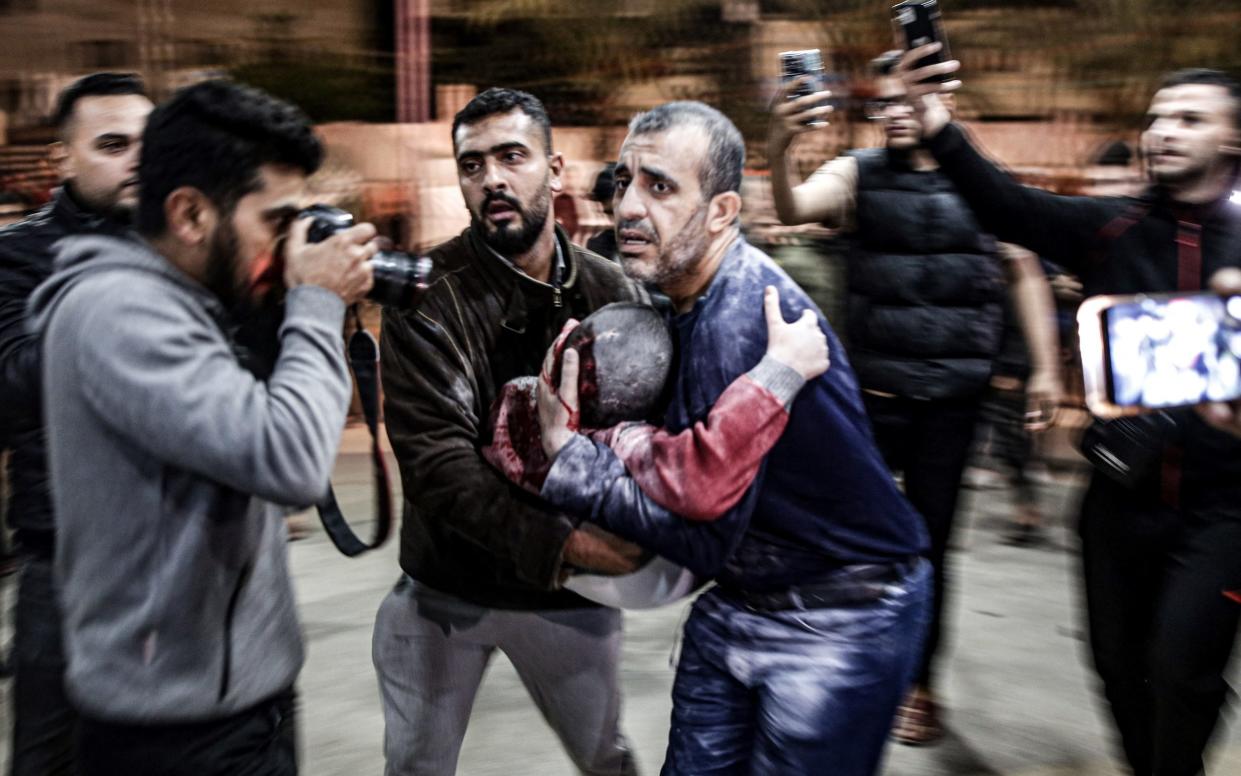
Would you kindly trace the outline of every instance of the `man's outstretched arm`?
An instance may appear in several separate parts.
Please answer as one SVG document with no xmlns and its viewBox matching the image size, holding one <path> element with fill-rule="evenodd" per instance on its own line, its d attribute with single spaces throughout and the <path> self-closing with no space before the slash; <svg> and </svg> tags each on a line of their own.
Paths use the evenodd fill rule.
<svg viewBox="0 0 1241 776">
<path fill-rule="evenodd" d="M 843 157 L 830 161 L 805 181 L 793 180 L 787 157 L 788 150 L 795 136 L 826 126 L 826 120 L 833 108 L 823 103 L 830 96 L 830 92 L 819 92 L 793 100 L 788 99 L 799 80 L 783 84 L 775 99 L 769 127 L 768 154 L 773 201 L 778 218 L 786 225 L 821 223 L 831 227 L 842 227 L 852 219 L 856 201 L 857 165 L 855 159 Z"/>
<path fill-rule="evenodd" d="M 939 50 L 937 43 L 906 52 L 897 71 L 905 84 L 909 102 L 923 130 L 923 143 L 974 213 L 983 229 L 1002 241 L 1016 243 L 1079 273 L 1097 243 L 1104 227 L 1124 210 L 1121 200 L 1078 196 L 1063 196 L 1019 184 L 1012 176 L 978 152 L 963 129 L 954 123 L 939 94 L 960 87 L 959 79 L 941 83 L 926 80 L 932 76 L 953 74 L 961 64 L 955 60 L 912 70 L 918 59 Z"/>
</svg>

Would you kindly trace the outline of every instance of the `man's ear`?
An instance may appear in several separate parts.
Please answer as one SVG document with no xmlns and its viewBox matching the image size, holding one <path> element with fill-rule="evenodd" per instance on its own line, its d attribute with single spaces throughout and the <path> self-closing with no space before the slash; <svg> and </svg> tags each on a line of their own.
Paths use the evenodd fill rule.
<svg viewBox="0 0 1241 776">
<path fill-rule="evenodd" d="M 549 184 L 551 191 L 555 194 L 561 193 L 564 189 L 564 183 L 563 176 L 565 165 L 563 153 L 555 152 L 549 155 L 549 165 L 550 169 Z"/>
<path fill-rule="evenodd" d="M 74 177 L 75 171 L 66 145 L 61 139 L 48 144 L 48 156 L 50 161 L 55 168 L 61 181 L 65 181 Z"/>
<path fill-rule="evenodd" d="M 709 203 L 706 226 L 708 233 L 713 235 L 720 234 L 734 225 L 740 213 L 742 202 L 740 195 L 733 190 L 715 195 Z"/>
<path fill-rule="evenodd" d="M 215 206 L 205 194 L 193 187 L 185 186 L 173 190 L 164 200 L 164 210 L 168 234 L 187 246 L 199 246 L 205 244 L 217 225 L 218 217 Z"/>
</svg>

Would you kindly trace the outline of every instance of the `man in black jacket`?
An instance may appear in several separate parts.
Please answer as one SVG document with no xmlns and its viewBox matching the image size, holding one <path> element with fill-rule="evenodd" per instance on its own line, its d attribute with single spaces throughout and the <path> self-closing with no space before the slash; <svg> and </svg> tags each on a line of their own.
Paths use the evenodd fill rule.
<svg viewBox="0 0 1241 776">
<path fill-rule="evenodd" d="M 52 588 L 52 559 L 55 535 L 40 407 L 40 355 L 37 339 L 26 331 L 26 303 L 31 292 L 51 274 L 55 242 L 65 237 L 91 233 L 114 235 L 124 233 L 137 198 L 137 169 L 141 136 L 151 106 L 140 78 L 130 74 L 96 73 L 76 81 L 61 93 L 54 118 L 61 139 L 52 148 L 63 181 L 52 202 L 25 220 L 0 231 L 0 396 L 0 435 L 10 449 L 8 521 L 23 561 L 15 611 L 12 774 L 63 774 L 72 772 L 76 720 L 62 689 L 64 666 L 59 608 Z"/>
<path fill-rule="evenodd" d="M 903 474 L 904 493 L 926 522 L 931 541 L 928 557 L 935 571 L 935 591 L 929 632 L 915 683 L 898 712 L 893 736 L 900 742 L 915 745 L 931 743 L 943 735 L 934 690 L 936 660 L 945 628 L 943 616 L 949 579 L 947 558 L 961 482 L 983 400 L 1002 343 L 1005 282 L 1010 286 L 1017 318 L 1031 354 L 1032 372 L 1027 382 L 1030 415 L 1046 426 L 1060 393 L 1051 293 L 1035 255 L 997 244 L 976 222 L 970 211 L 922 145 L 921 129 L 905 99 L 903 84 L 893 72 L 900 52 L 889 52 L 872 61 L 877 91 L 867 110 L 884 130 L 885 147 L 851 151 L 823 165 L 805 181 L 791 181 L 785 154 L 794 136 L 812 131 L 829 111 L 820 93 L 789 101 L 790 83 L 774 107 L 769 138 L 773 196 L 779 218 L 786 224 L 821 223 L 846 231 L 853 244 L 849 260 L 847 349 L 858 378 L 876 439 L 890 468 Z"/>
<path fill-rule="evenodd" d="M 379 608 L 372 648 L 384 706 L 386 774 L 452 774 L 475 694 L 488 661 L 498 648 L 509 658 L 578 769 L 586 774 L 629 774 L 635 769 L 619 727 L 621 612 L 595 605 L 559 586 L 572 568 L 618 574 L 637 569 L 641 551 L 596 529 L 584 529 L 511 481 L 484 459 L 481 448 L 490 442 L 489 412 L 502 385 L 515 377 L 538 375 L 546 351 L 568 318 L 582 319 L 606 303 L 642 300 L 643 294 L 614 264 L 573 245 L 550 217 L 552 196 L 562 188 L 563 157 L 552 150 L 550 123 L 540 101 L 525 92 L 491 88 L 476 97 L 454 118 L 453 143 L 460 185 L 472 222 L 467 231 L 430 252 L 439 274 L 416 311 L 385 309 L 382 334 L 382 369 L 387 430 L 400 467 L 405 498 L 399 561 L 405 574 Z"/>
<path fill-rule="evenodd" d="M 1241 441 L 1209 425 L 1197 412 L 1173 412 L 1177 429 L 1151 441 L 1162 446 L 1162 456 L 1136 484 L 1128 487 L 1095 470 L 1082 505 L 1080 528 L 1092 653 L 1130 765 L 1136 775 L 1189 776 L 1203 770 L 1202 755 L 1229 689 L 1223 675 L 1238 631 L 1241 573 Z M 1168 75 L 1152 99 L 1141 144 L 1151 185 L 1140 197 L 1064 197 L 1021 186 L 976 151 L 961 128 L 953 124 L 937 93 L 960 85 L 923 82 L 927 76 L 955 72 L 957 61 L 909 72 L 917 57 L 933 51 L 928 46 L 905 55 L 902 74 L 925 131 L 927 146 L 985 227 L 1002 239 L 1019 243 L 1080 275 L 1086 295 L 1198 291 L 1219 271 L 1241 265 L 1241 206 L 1231 200 L 1241 161 L 1241 85 L 1219 71 L 1187 70 Z"/>
</svg>

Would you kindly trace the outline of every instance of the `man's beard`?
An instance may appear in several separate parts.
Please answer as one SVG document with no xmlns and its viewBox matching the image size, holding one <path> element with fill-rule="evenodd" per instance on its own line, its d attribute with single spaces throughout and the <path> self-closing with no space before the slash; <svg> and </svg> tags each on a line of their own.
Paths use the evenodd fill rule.
<svg viewBox="0 0 1241 776">
<path fill-rule="evenodd" d="M 481 204 L 478 213 L 471 211 L 471 226 L 492 249 L 506 258 L 523 254 L 533 246 L 544 228 L 551 209 L 551 190 L 545 185 L 529 209 L 524 208 L 516 198 L 503 192 L 490 192 Z M 520 217 L 520 228 L 511 223 L 496 227 L 484 217 L 489 205 L 499 200 L 512 207 Z"/>
<path fill-rule="evenodd" d="M 209 291 L 216 295 L 226 309 L 243 312 L 242 308 L 248 307 L 246 289 L 239 284 L 237 268 L 238 264 L 239 239 L 232 225 L 231 216 L 223 218 L 211 237 L 208 246 L 208 252 L 204 282 Z"/>
<path fill-rule="evenodd" d="M 1151 182 L 1158 186 L 1183 186 L 1195 184 L 1206 176 L 1211 168 L 1204 166 L 1194 166 L 1172 171 L 1159 172 L 1148 166 L 1148 172 Z"/>
<path fill-rule="evenodd" d="M 100 215 L 124 225 L 132 223 L 137 207 L 137 199 L 135 195 L 127 195 L 126 191 L 129 187 L 127 181 L 105 195 L 92 197 L 83 192 L 73 179 L 64 181 L 65 186 L 79 205 L 96 214 Z"/>
<path fill-rule="evenodd" d="M 1143 164 L 1151 182 L 1157 186 L 1191 187 L 1212 174 L 1217 168 L 1218 158 L 1204 159 L 1190 159 L 1186 154 L 1181 157 L 1185 162 L 1191 162 L 1178 169 L 1169 171 L 1157 171 L 1151 163 L 1149 151 L 1142 147 L 1141 152 Z"/>
<path fill-rule="evenodd" d="M 136 183 L 136 177 L 123 183 L 115 192 L 107 208 L 109 215 L 113 218 L 125 223 L 130 223 L 134 219 L 138 204 L 138 197 L 137 190 L 131 185 Z"/>
<path fill-rule="evenodd" d="M 209 242 L 204 284 L 219 300 L 225 310 L 225 321 L 238 361 L 260 380 L 266 380 L 273 371 L 280 352 L 279 328 L 282 324 L 284 315 L 283 296 L 276 290 L 260 298 L 255 297 L 252 288 L 242 277 L 239 271 L 239 239 L 232 225 L 230 215 L 222 220 Z"/>
<path fill-rule="evenodd" d="M 642 232 L 659 250 L 655 262 L 627 257 L 621 252 L 621 264 L 626 275 L 641 282 L 655 285 L 663 289 L 688 275 L 704 257 L 709 241 L 705 226 L 707 208 L 705 204 L 696 211 L 667 245 L 663 245 L 649 221 L 621 221 L 616 224 L 617 232 L 628 229 Z"/>
</svg>

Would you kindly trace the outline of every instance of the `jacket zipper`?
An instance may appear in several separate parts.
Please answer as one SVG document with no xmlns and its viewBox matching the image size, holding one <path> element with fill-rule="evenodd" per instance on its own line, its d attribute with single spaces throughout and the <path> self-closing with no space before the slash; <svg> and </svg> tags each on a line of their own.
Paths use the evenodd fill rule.
<svg viewBox="0 0 1241 776">
<path fill-rule="evenodd" d="M 561 290 L 559 286 L 553 286 L 553 306 L 558 309 L 563 306 Z"/>
<path fill-rule="evenodd" d="M 231 646 L 234 614 L 242 591 L 249 577 L 252 567 L 249 563 L 242 568 L 229 599 L 224 626 L 222 669 L 218 697 L 218 701 L 222 702 L 227 694 L 231 676 L 232 651 Z"/>
</svg>

